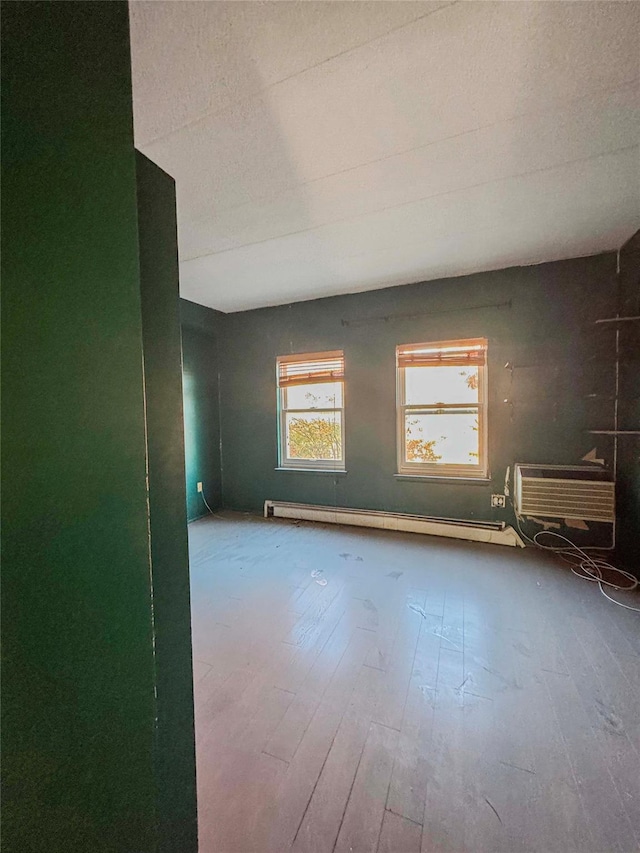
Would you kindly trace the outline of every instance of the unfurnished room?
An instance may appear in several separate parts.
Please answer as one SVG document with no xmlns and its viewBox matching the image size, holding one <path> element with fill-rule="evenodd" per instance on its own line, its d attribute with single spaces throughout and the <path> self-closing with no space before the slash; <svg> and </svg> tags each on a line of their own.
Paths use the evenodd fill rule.
<svg viewBox="0 0 640 853">
<path fill-rule="evenodd" d="M 634 853 L 640 843 L 640 2 L 429 0 L 2 0 L 2 850 L 18 853 Z"/>
</svg>

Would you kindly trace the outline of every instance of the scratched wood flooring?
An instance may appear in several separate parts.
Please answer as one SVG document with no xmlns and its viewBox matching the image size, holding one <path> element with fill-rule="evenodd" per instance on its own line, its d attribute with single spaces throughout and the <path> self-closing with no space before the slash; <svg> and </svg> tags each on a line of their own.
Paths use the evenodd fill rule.
<svg viewBox="0 0 640 853">
<path fill-rule="evenodd" d="M 405 534 L 274 520 L 228 513 L 190 525 L 200 853 L 303 853 L 475 851 L 635 851 L 640 846 L 640 617 L 608 603 L 595 586 L 572 576 L 563 564 L 541 553 Z"/>
</svg>

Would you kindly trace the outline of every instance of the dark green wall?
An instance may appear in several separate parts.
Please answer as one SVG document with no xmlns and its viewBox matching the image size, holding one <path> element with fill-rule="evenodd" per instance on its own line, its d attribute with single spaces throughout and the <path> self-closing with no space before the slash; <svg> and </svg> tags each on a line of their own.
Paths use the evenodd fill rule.
<svg viewBox="0 0 640 853">
<path fill-rule="evenodd" d="M 184 404 L 187 502 L 187 511 L 190 521 L 208 513 L 201 494 L 197 493 L 197 482 L 202 481 L 206 500 L 214 510 L 222 505 L 222 471 L 220 451 L 218 363 L 218 341 L 223 314 L 182 299 L 180 307 L 182 328 Z"/>
<path fill-rule="evenodd" d="M 197 849 L 197 823 L 195 769 L 195 751 L 187 527 L 185 500 L 185 480 L 179 292 L 175 187 L 173 179 L 137 151 L 136 162 L 147 433 L 157 703 L 156 758 L 155 763 L 158 824 L 158 850 L 168 853 L 194 853 Z"/>
<path fill-rule="evenodd" d="M 2 447 L 2 639 L 3 661 L 2 730 L 2 848 L 7 851 L 152 853 L 157 850 L 188 853 L 197 849 L 188 572 L 186 536 L 174 182 L 141 156 L 136 160 L 133 146 L 128 9 L 117 2 L 3 4 L 2 97 L 3 120 L 2 273 L 3 442 Z"/>
<path fill-rule="evenodd" d="M 3 441 L 2 445 L 3 657 L 2 735 L 3 741 L 3 851 L 32 851 L 151 851 L 155 816 L 153 759 L 154 675 L 146 481 L 139 268 L 127 5 L 115 2 L 59 3 L 3 3 L 2 80 L 3 135 L 2 274 Z"/>
<path fill-rule="evenodd" d="M 602 397 L 612 393 L 613 360 L 599 365 L 597 355 L 609 345 L 593 336 L 593 321 L 612 314 L 616 297 L 615 255 L 611 254 L 393 288 L 226 315 L 220 331 L 222 455 L 225 506 L 258 511 L 266 498 L 466 518 L 511 519 L 510 511 L 490 509 L 490 493 L 503 491 L 506 467 L 516 462 L 576 464 L 595 444 L 587 429 L 610 428 L 601 418 Z M 490 484 L 440 483 L 394 478 L 396 470 L 395 348 L 397 344 L 482 336 L 489 338 L 489 427 L 491 479 Z M 344 349 L 346 364 L 346 476 L 277 471 L 275 357 L 283 353 Z M 600 449 L 609 463 L 613 461 L 609 441 Z"/>
<path fill-rule="evenodd" d="M 617 533 L 619 546 L 618 550 L 621 561 L 629 568 L 636 571 L 640 570 L 640 436 L 620 436 L 618 443 L 618 491 L 617 495 L 619 520 Z M 619 429 L 624 430 L 640 430 L 640 321 L 619 323 L 620 376 Z M 625 244 L 620 253 L 619 300 L 619 313 L 621 317 L 640 316 L 640 230 Z"/>
</svg>

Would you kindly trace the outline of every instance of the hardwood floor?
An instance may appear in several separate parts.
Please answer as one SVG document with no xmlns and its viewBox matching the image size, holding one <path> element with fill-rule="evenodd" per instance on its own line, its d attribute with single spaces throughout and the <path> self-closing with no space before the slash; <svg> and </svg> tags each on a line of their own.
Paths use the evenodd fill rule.
<svg viewBox="0 0 640 853">
<path fill-rule="evenodd" d="M 379 531 L 291 522 L 227 513 L 192 523 L 190 534 L 200 853 L 360 853 L 432 853 L 436 851 L 562 851 L 632 851 L 640 849 L 640 617 L 608 603 L 594 585 L 576 579 L 561 562 L 538 552 Z"/>
</svg>

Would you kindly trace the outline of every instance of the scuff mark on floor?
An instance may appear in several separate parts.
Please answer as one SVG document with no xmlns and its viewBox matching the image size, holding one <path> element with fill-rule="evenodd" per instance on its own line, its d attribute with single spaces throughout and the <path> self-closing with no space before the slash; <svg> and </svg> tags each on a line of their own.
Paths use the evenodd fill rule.
<svg viewBox="0 0 640 853">
<path fill-rule="evenodd" d="M 517 689 L 523 689 L 523 686 L 516 677 L 506 678 L 498 671 L 487 666 L 479 661 L 478 661 L 483 669 L 490 674 L 494 675 L 503 685 L 504 689 L 510 688 Z"/>
<path fill-rule="evenodd" d="M 485 797 L 485 800 L 495 814 L 501 824 L 503 824 L 503 822 L 497 810 L 489 800 L 489 799 Z"/>
<path fill-rule="evenodd" d="M 464 691 L 465 685 L 469 682 L 473 680 L 471 673 L 468 673 L 461 684 L 456 688 L 456 692 L 463 695 Z"/>
<path fill-rule="evenodd" d="M 504 761 L 500 760 L 498 763 L 504 766 L 512 768 L 532 775 L 536 775 L 535 771 Z"/>
<path fill-rule="evenodd" d="M 622 721 L 611 707 L 608 706 L 600 700 L 595 700 L 598 712 L 603 719 L 606 729 L 616 735 L 624 735 L 624 727 Z"/>
<path fill-rule="evenodd" d="M 532 657 L 532 653 L 531 649 L 527 647 L 524 643 L 518 641 L 512 644 L 514 649 L 524 656 L 530 658 Z"/>
</svg>

